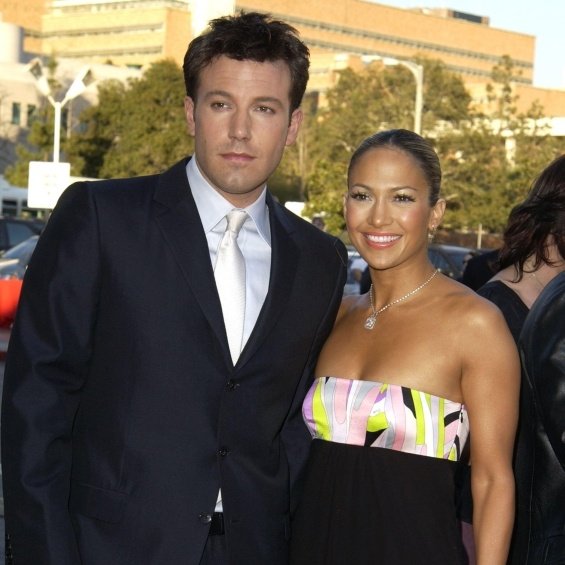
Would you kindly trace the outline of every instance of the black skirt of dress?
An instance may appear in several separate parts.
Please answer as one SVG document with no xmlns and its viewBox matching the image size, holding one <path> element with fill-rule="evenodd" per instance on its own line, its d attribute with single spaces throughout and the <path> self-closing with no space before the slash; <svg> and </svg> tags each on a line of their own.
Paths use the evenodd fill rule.
<svg viewBox="0 0 565 565">
<path fill-rule="evenodd" d="M 290 565 L 468 565 L 456 516 L 454 497 L 454 479 L 457 463 L 442 459 L 399 452 L 391 449 L 356 446 L 314 439 L 307 468 L 303 495 L 292 528 Z"/>
</svg>

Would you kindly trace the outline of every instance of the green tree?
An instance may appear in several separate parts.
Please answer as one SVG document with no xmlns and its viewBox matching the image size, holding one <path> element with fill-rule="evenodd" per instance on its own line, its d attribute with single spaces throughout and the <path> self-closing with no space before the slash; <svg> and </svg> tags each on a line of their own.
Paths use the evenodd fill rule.
<svg viewBox="0 0 565 565">
<path fill-rule="evenodd" d="M 501 232 L 506 224 L 510 210 L 525 197 L 528 188 L 535 177 L 558 153 L 557 140 L 550 136 L 548 127 L 543 124 L 543 108 L 536 102 L 524 114 L 517 111 L 517 97 L 513 84 L 516 74 L 512 60 L 505 55 L 493 69 L 490 83 L 486 86 L 491 109 L 488 116 L 476 113 L 471 121 L 461 123 L 458 129 L 437 137 L 436 145 L 443 167 L 443 192 L 449 202 L 444 222 L 446 227 L 476 229 L 480 223 L 484 229 L 493 232 Z"/>
<path fill-rule="evenodd" d="M 521 115 L 517 110 L 517 98 L 513 84 L 516 74 L 512 61 L 507 57 L 503 57 L 493 69 L 491 81 L 487 89 L 491 109 L 488 116 L 473 110 L 470 105 L 471 99 L 460 78 L 449 72 L 441 62 L 422 59 L 417 61 L 424 66 L 424 92 L 423 131 L 438 150 L 443 170 L 443 194 L 449 202 L 443 226 L 453 229 L 476 229 L 480 223 L 487 231 L 500 232 L 505 225 L 511 208 L 523 199 L 532 180 L 558 153 L 557 143 L 542 122 L 543 110 L 537 103 Z M 348 68 L 342 72 L 338 84 L 326 94 L 328 103 L 317 115 L 310 133 L 308 154 L 312 164 L 307 179 L 307 214 L 312 215 L 323 213 L 329 230 L 338 235 L 344 227 L 341 211 L 341 204 L 346 185 L 346 168 L 352 152 L 362 139 L 374 132 L 393 127 L 412 129 L 415 81 L 409 70 L 402 67 L 384 68 L 377 63 L 358 73 Z"/>
<path fill-rule="evenodd" d="M 184 111 L 184 85 L 182 71 L 173 60 L 163 60 L 152 65 L 140 79 L 132 80 L 127 86 L 114 82 L 99 86 L 99 104 L 86 110 L 81 116 L 83 133 L 75 137 L 70 153 L 72 160 L 79 166 L 81 175 L 102 178 L 132 176 L 154 173 L 164 169 L 191 151 L 192 142 L 187 133 Z"/>
<path fill-rule="evenodd" d="M 441 136 L 435 140 L 435 147 L 441 160 L 443 173 L 442 192 L 448 203 L 442 226 L 449 228 L 475 228 L 480 222 L 488 230 L 500 224 L 500 219 L 505 216 L 508 203 L 504 200 L 505 193 L 504 189 L 507 173 L 507 163 L 504 139 L 487 128 L 479 128 L 468 125 L 458 131 Z"/>
<path fill-rule="evenodd" d="M 373 63 L 359 73 L 349 68 L 342 71 L 337 85 L 327 92 L 327 106 L 318 112 L 309 143 L 310 147 L 309 158 L 313 164 L 307 180 L 307 201 L 306 212 L 310 215 L 323 213 L 329 230 L 337 234 L 343 230 L 344 224 L 341 212 L 343 195 L 346 188 L 346 168 L 353 151 L 364 138 L 380 130 L 391 128 L 413 129 L 414 121 L 415 80 L 410 71 L 403 67 L 384 68 L 380 63 Z M 470 97 L 459 77 L 448 71 L 442 62 L 422 58 L 417 61 L 424 66 L 424 97 L 423 120 L 424 132 L 433 129 L 438 122 L 449 122 L 455 125 L 469 118 Z"/>
<path fill-rule="evenodd" d="M 28 185 L 28 170 L 30 161 L 48 161 L 52 160 L 53 146 L 54 122 L 54 113 L 53 109 L 46 101 L 42 101 L 41 106 L 37 109 L 36 119 L 34 119 L 24 142 L 16 147 L 16 153 L 17 159 L 15 163 L 7 166 L 4 173 L 6 178 L 12 185 L 24 187 Z M 61 148 L 65 146 L 64 140 L 61 140 Z"/>
<path fill-rule="evenodd" d="M 16 147 L 17 160 L 14 164 L 7 166 L 4 173 L 6 178 L 12 185 L 24 187 L 28 185 L 28 170 L 30 161 L 51 161 L 53 152 L 54 130 L 54 109 L 44 96 L 42 98 L 24 142 Z M 61 91 L 62 85 L 56 80 L 57 60 L 52 57 L 47 61 L 47 71 L 49 86 L 55 98 L 59 100 L 62 96 Z M 64 134 L 61 138 L 61 150 L 64 151 L 66 147 L 66 139 Z"/>
</svg>

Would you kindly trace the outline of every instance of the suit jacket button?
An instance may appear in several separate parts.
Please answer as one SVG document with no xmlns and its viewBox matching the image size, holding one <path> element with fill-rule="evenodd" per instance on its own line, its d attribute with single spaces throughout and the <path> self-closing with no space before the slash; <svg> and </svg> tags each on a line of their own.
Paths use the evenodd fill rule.
<svg viewBox="0 0 565 565">
<path fill-rule="evenodd" d="M 212 521 L 212 517 L 211 514 L 204 513 L 200 513 L 199 516 L 199 521 L 203 524 L 208 524 Z"/>
<path fill-rule="evenodd" d="M 238 384 L 237 381 L 230 379 L 227 383 L 227 388 L 229 391 L 233 391 L 239 386 L 239 382 Z"/>
<path fill-rule="evenodd" d="M 229 449 L 225 447 L 221 447 L 218 452 L 221 457 L 224 457 L 228 455 L 229 451 Z"/>
</svg>

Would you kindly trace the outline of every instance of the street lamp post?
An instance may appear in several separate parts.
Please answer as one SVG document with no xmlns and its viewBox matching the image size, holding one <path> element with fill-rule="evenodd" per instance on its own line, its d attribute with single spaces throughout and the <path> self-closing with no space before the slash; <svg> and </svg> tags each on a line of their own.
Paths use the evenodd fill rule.
<svg viewBox="0 0 565 565">
<path fill-rule="evenodd" d="M 423 66 L 414 62 L 376 55 L 365 55 L 361 58 L 364 63 L 369 63 L 376 60 L 380 60 L 385 66 L 403 66 L 410 70 L 415 79 L 416 85 L 416 90 L 414 114 L 414 131 L 421 136 L 422 132 L 422 122 L 423 100 L 423 84 L 424 70 Z"/>
<path fill-rule="evenodd" d="M 89 67 L 83 67 L 72 83 L 61 101 L 56 101 L 53 96 L 50 85 L 44 72 L 42 62 L 38 59 L 33 59 L 29 65 L 28 69 L 35 79 L 37 89 L 45 96 L 54 109 L 54 133 L 53 156 L 53 162 L 58 163 L 60 159 L 60 137 L 62 109 L 68 102 L 82 94 L 86 89 L 94 80 L 92 73 Z"/>
</svg>

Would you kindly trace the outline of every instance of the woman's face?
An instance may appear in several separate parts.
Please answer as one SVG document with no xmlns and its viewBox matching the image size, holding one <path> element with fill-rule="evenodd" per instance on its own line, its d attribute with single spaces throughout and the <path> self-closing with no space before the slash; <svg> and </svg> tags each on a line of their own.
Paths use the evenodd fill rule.
<svg viewBox="0 0 565 565">
<path fill-rule="evenodd" d="M 445 207 L 445 201 L 440 200 L 431 208 L 429 201 L 430 191 L 428 182 L 417 161 L 410 155 L 400 150 L 382 147 L 369 150 L 359 158 L 350 172 L 348 191 L 344 204 L 345 218 L 350 240 L 370 266 L 376 269 L 387 269 L 403 263 L 415 257 L 419 260 L 427 256 L 428 232 L 440 223 Z"/>
</svg>

